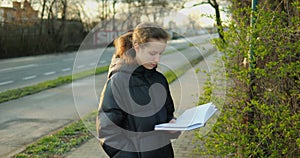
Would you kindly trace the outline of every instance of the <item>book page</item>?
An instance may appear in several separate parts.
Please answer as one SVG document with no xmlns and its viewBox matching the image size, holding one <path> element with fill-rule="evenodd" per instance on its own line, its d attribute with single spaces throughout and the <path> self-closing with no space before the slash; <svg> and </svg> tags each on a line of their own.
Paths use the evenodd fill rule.
<svg viewBox="0 0 300 158">
<path fill-rule="evenodd" d="M 164 130 L 163 128 L 169 129 L 174 128 L 183 128 L 190 129 L 194 127 L 196 128 L 204 126 L 204 125 L 209 118 L 215 113 L 217 109 L 215 107 L 212 103 L 208 103 L 206 104 L 205 104 L 188 109 L 182 114 L 177 118 L 176 123 L 168 123 L 160 124 L 155 126 L 156 129 Z"/>
<path fill-rule="evenodd" d="M 204 122 L 206 122 L 210 119 L 208 118 L 211 118 L 213 114 L 217 111 L 216 107 L 213 105 L 214 106 L 209 106 L 206 110 L 205 115 L 203 119 L 204 119 Z"/>
<path fill-rule="evenodd" d="M 187 110 L 181 115 L 177 118 L 176 123 L 177 124 L 183 124 L 188 125 L 198 123 L 203 123 L 203 116 L 200 116 L 204 114 L 201 114 L 201 110 L 199 110 L 199 107 L 195 107 Z"/>
</svg>

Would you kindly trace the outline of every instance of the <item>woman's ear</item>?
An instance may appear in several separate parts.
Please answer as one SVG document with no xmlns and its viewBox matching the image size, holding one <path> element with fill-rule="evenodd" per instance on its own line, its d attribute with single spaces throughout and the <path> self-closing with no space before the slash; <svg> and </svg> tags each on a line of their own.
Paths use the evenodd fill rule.
<svg viewBox="0 0 300 158">
<path fill-rule="evenodd" d="M 136 52 L 138 52 L 140 48 L 141 47 L 137 44 L 134 44 L 135 53 Z"/>
</svg>

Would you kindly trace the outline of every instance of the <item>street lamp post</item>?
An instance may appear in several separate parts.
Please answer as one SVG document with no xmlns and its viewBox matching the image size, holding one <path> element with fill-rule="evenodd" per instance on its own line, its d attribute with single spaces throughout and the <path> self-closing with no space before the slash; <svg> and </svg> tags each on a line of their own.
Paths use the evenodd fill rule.
<svg viewBox="0 0 300 158">
<path fill-rule="evenodd" d="M 258 0 L 252 0 L 252 10 L 250 27 L 251 31 L 250 38 L 250 42 L 249 59 L 250 57 L 249 65 L 250 63 L 249 70 L 250 82 L 249 86 L 250 92 L 249 90 L 250 105 L 251 111 L 248 112 L 248 120 L 249 126 L 254 123 L 255 112 L 255 108 L 254 105 L 251 104 L 251 100 L 255 98 L 256 94 L 255 93 L 255 81 L 256 77 L 254 71 L 255 71 L 256 63 L 255 53 L 253 49 L 254 49 L 255 45 L 254 44 L 254 40 L 257 38 L 254 32 L 256 19 L 256 16 Z M 250 135 L 254 136 L 255 134 L 251 128 L 250 126 L 249 130 Z"/>
<path fill-rule="evenodd" d="M 250 26 L 251 28 L 251 39 L 250 43 L 251 41 L 250 52 L 250 66 L 251 72 L 255 67 L 255 52 L 253 50 L 253 39 L 257 38 L 256 37 L 253 33 L 253 30 L 255 26 L 256 19 L 256 15 L 257 7 L 256 7 L 258 3 L 258 0 L 252 0 L 252 14 Z"/>
</svg>

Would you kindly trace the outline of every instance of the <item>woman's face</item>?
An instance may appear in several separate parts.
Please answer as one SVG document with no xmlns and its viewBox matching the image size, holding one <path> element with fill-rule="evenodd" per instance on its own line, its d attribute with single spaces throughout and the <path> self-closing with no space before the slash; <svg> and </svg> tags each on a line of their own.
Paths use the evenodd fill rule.
<svg viewBox="0 0 300 158">
<path fill-rule="evenodd" d="M 166 46 L 166 40 L 150 39 L 148 43 L 137 45 L 134 47 L 136 52 L 136 60 L 139 65 L 143 65 L 146 69 L 151 69 L 155 68 L 160 60 L 160 58 L 162 54 L 165 50 Z"/>
</svg>

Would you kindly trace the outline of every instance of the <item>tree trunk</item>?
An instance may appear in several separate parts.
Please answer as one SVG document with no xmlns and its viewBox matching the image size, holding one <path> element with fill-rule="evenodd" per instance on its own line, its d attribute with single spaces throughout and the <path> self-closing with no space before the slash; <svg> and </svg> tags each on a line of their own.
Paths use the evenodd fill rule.
<svg viewBox="0 0 300 158">
<path fill-rule="evenodd" d="M 112 18 L 113 22 L 113 30 L 116 30 L 115 21 L 116 10 L 115 6 L 117 2 L 117 0 L 114 0 L 113 3 L 113 20 Z"/>
<path fill-rule="evenodd" d="M 62 11 L 61 24 L 59 28 L 56 32 L 55 34 L 55 38 L 54 38 L 56 43 L 59 47 L 59 51 L 63 51 L 65 46 L 64 40 L 65 32 L 66 19 L 67 15 L 68 1 L 66 0 L 61 0 L 62 6 Z"/>
<path fill-rule="evenodd" d="M 219 6 L 217 2 L 215 1 L 217 0 L 208 0 L 208 2 L 215 10 L 216 17 L 217 29 L 219 35 L 219 39 L 220 37 L 223 41 L 224 43 L 225 41 L 223 32 L 223 28 L 220 14 Z"/>
<path fill-rule="evenodd" d="M 217 25 L 217 30 L 220 40 L 221 38 L 224 43 L 225 41 L 223 31 L 222 21 L 221 18 L 220 14 L 219 5 L 216 0 L 208 0 L 207 2 L 203 2 L 193 5 L 196 6 L 204 4 L 208 4 L 207 3 L 209 4 L 215 9 L 216 19 L 215 18 Z"/>
<path fill-rule="evenodd" d="M 47 0 L 43 0 L 41 15 L 39 30 L 39 43 L 36 47 L 36 51 L 40 51 L 40 48 L 43 47 L 44 43 L 43 40 L 44 42 L 43 37 L 43 19 L 45 11 L 46 5 Z"/>
</svg>

